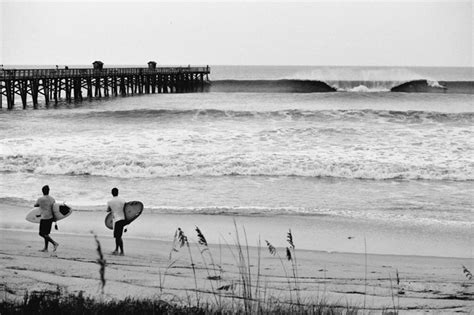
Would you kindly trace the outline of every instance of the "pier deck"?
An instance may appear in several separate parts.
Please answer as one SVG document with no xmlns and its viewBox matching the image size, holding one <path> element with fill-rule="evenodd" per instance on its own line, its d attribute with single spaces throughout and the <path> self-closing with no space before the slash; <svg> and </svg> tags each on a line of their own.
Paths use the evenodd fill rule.
<svg viewBox="0 0 474 315">
<path fill-rule="evenodd" d="M 210 67 L 191 67 L 169 67 L 127 68 L 107 68 L 95 69 L 91 68 L 39 69 L 0 69 L 0 109 L 3 105 L 5 97 L 8 110 L 14 108 L 16 96 L 20 97 L 23 108 L 27 108 L 30 103 L 35 108 L 39 107 L 38 97 L 43 95 L 45 106 L 49 106 L 51 102 L 58 103 L 60 99 L 80 101 L 86 98 L 90 99 L 104 97 L 156 93 L 180 93 L 203 92 L 207 90 L 209 79 Z"/>
</svg>

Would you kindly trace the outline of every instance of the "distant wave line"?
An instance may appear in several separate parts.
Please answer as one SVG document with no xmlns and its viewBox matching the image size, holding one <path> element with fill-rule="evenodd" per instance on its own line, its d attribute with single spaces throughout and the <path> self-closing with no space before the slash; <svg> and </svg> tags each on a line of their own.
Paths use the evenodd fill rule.
<svg viewBox="0 0 474 315">
<path fill-rule="evenodd" d="M 271 111 L 224 110 L 218 109 L 190 109 L 186 110 L 166 109 L 131 109 L 129 110 L 121 110 L 93 111 L 80 113 L 74 112 L 65 112 L 54 116 L 54 118 L 60 119 L 71 116 L 77 119 L 82 119 L 97 118 L 104 119 L 108 118 L 113 119 L 117 118 L 132 119 L 160 118 L 169 119 L 196 118 L 208 118 L 238 119 L 242 118 L 267 119 L 283 119 L 327 121 L 334 119 L 338 120 L 343 119 L 385 119 L 390 122 L 408 122 L 412 123 L 437 122 L 474 122 L 474 112 L 448 113 L 433 111 L 409 110 L 408 111 L 363 109 L 361 110 L 304 110 L 294 109 Z"/>
<path fill-rule="evenodd" d="M 279 79 L 277 80 L 218 80 L 210 82 L 209 88 L 210 92 L 230 93 L 307 93 L 330 92 L 395 92 L 418 93 L 449 93 L 474 94 L 474 81 L 437 81 L 425 79 L 402 81 L 396 81 L 349 80 L 311 80 L 289 79 Z"/>
</svg>

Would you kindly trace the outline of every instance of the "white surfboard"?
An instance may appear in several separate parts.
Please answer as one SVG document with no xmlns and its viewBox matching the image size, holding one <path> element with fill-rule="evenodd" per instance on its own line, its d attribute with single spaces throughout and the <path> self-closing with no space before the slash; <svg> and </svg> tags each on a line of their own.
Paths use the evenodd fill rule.
<svg viewBox="0 0 474 315">
<path fill-rule="evenodd" d="M 55 202 L 53 205 L 53 212 L 55 217 L 57 221 L 61 220 L 69 216 L 73 212 L 72 208 L 61 202 Z M 39 207 L 35 207 L 26 215 L 26 220 L 30 222 L 39 224 L 41 219 L 41 211 Z"/>
</svg>

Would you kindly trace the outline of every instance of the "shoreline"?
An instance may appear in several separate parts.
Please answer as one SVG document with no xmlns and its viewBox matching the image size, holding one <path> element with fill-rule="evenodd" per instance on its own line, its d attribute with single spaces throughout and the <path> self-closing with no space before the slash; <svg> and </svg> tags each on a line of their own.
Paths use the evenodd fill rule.
<svg viewBox="0 0 474 315">
<path fill-rule="evenodd" d="M 229 241 L 229 231 L 235 230 L 234 223 L 245 228 L 249 241 L 249 245 L 256 246 L 259 238 L 263 244 L 266 239 L 276 247 L 287 247 L 286 235 L 289 230 L 293 231 L 296 247 L 300 250 L 345 253 L 349 253 L 408 256 L 433 257 L 445 257 L 467 259 L 473 259 L 472 234 L 470 229 L 459 230 L 455 227 L 444 227 L 409 225 L 393 222 L 381 222 L 374 220 L 347 218 L 327 215 L 323 216 L 243 216 L 188 214 L 169 214 L 153 213 L 145 209 L 142 215 L 128 227 L 124 237 L 146 240 L 171 241 L 177 228 L 181 228 L 194 242 L 196 235 L 194 231 L 198 226 L 206 237 L 209 244 L 224 244 Z M 90 230 L 100 236 L 109 236 L 113 233 L 104 226 L 105 210 L 103 211 L 74 211 L 70 217 L 64 220 L 58 221 L 59 231 L 77 235 L 90 235 Z M 24 218 L 31 208 L 4 204 L 0 204 L 2 218 L 0 229 L 11 229 L 21 231 L 37 231 L 37 225 L 27 222 Z M 58 232 L 53 230 L 53 235 Z"/>
</svg>

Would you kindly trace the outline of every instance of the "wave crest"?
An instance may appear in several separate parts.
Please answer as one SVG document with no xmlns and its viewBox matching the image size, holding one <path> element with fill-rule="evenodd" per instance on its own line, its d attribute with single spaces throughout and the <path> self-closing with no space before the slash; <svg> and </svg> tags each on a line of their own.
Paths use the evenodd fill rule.
<svg viewBox="0 0 474 315">
<path fill-rule="evenodd" d="M 456 165 L 447 167 L 443 163 L 437 166 L 430 164 L 426 165 L 391 163 L 368 161 L 352 161 L 339 158 L 335 160 L 322 160 L 316 157 L 305 157 L 274 153 L 270 154 L 259 153 L 234 155 L 230 153 L 215 156 L 203 154 L 189 156 L 181 154 L 177 154 L 141 159 L 123 156 L 116 159 L 97 159 L 73 156 L 54 157 L 38 156 L 8 156 L 0 158 L 0 172 L 31 173 L 47 175 L 96 176 L 124 178 L 148 178 L 194 176 L 288 176 L 342 178 L 353 179 L 384 180 L 392 179 L 409 180 L 446 180 L 463 181 L 474 180 L 474 162 L 469 165 Z"/>
</svg>

